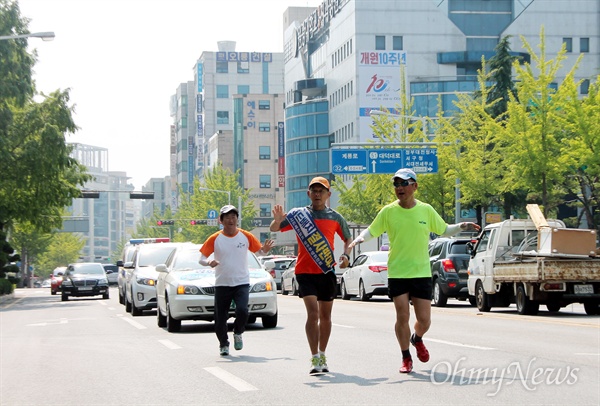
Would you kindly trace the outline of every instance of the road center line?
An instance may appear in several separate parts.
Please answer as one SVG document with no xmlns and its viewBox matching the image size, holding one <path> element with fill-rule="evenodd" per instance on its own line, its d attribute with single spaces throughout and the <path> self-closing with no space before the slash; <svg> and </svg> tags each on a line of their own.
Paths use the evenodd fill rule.
<svg viewBox="0 0 600 406">
<path fill-rule="evenodd" d="M 123 315 L 119 314 L 116 316 L 119 317 L 123 320 L 127 322 L 138 329 L 145 329 L 147 328 L 143 325 L 135 321 L 128 318 L 123 317 Z"/>
<path fill-rule="evenodd" d="M 234 388 L 241 392 L 258 390 L 257 388 L 243 380 L 218 367 L 206 367 L 205 370 Z"/>
<path fill-rule="evenodd" d="M 455 346 L 464 347 L 482 350 L 495 350 L 495 348 L 479 346 L 460 343 L 441 340 L 428 338 L 426 337 L 424 341 L 426 342 L 428 341 L 440 343 Z"/>
<path fill-rule="evenodd" d="M 344 325 L 332 323 L 333 326 L 345 328 L 353 329 L 356 327 L 352 326 Z"/>
<path fill-rule="evenodd" d="M 173 350 L 177 349 L 181 349 L 181 347 L 169 340 L 157 340 L 166 347 Z"/>
</svg>

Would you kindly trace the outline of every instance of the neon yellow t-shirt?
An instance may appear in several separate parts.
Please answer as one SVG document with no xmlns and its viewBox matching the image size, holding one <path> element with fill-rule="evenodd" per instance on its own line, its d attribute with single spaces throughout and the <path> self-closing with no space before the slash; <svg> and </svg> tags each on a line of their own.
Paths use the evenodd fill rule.
<svg viewBox="0 0 600 406">
<path fill-rule="evenodd" d="M 383 207 L 369 227 L 369 233 L 376 238 L 387 231 L 389 240 L 388 278 L 408 278 L 431 277 L 428 249 L 429 238 L 431 232 L 440 235 L 445 232 L 447 225 L 437 212 L 429 204 L 416 200 L 416 205 L 409 209 L 404 209 L 396 201 Z"/>
</svg>

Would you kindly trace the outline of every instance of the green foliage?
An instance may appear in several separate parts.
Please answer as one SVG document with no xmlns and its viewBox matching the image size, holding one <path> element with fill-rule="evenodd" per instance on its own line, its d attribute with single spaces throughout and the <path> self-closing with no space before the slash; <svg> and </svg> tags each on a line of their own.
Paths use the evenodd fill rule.
<svg viewBox="0 0 600 406">
<path fill-rule="evenodd" d="M 7 279 L 0 279 L 0 295 L 3 295 L 12 293 L 14 289 L 13 282 Z"/>
<path fill-rule="evenodd" d="M 85 240 L 75 234 L 69 233 L 54 233 L 51 237 L 48 247 L 44 252 L 38 255 L 36 263 L 36 275 L 45 277 L 49 276 L 56 267 L 62 266 L 66 266 L 70 263 L 77 262 L 85 246 Z"/>
</svg>

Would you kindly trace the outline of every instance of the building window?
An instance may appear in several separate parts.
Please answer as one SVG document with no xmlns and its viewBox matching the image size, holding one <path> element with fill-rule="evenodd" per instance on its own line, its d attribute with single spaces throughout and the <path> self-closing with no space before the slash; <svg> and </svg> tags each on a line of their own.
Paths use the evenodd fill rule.
<svg viewBox="0 0 600 406">
<path fill-rule="evenodd" d="M 271 188 L 271 175 L 259 175 L 259 178 L 260 188 Z"/>
<path fill-rule="evenodd" d="M 565 44 L 566 48 L 566 52 L 570 53 L 573 52 L 572 42 L 572 38 L 563 38 L 563 43 Z"/>
<path fill-rule="evenodd" d="M 259 100 L 259 110 L 270 110 L 270 100 Z"/>
<path fill-rule="evenodd" d="M 229 112 L 227 111 L 217 111 L 217 124 L 229 124 Z"/>
<path fill-rule="evenodd" d="M 250 89 L 249 85 L 238 85 L 237 88 L 237 93 L 240 94 L 246 94 L 246 95 L 250 93 Z"/>
<path fill-rule="evenodd" d="M 237 72 L 242 74 L 246 74 L 249 73 L 249 62 L 247 61 L 238 61 L 237 64 Z"/>
<path fill-rule="evenodd" d="M 269 203 L 260 203 L 260 212 L 259 216 L 262 217 L 270 217 L 272 213 L 271 204 Z"/>
<path fill-rule="evenodd" d="M 375 39 L 375 49 L 378 50 L 385 50 L 385 36 L 376 36 Z"/>
<path fill-rule="evenodd" d="M 580 52 L 584 53 L 588 53 L 589 51 L 589 38 L 580 38 Z"/>
<path fill-rule="evenodd" d="M 259 146 L 259 159 L 262 160 L 267 160 L 271 159 L 271 157 L 270 146 Z"/>
<path fill-rule="evenodd" d="M 228 73 L 228 62 L 226 61 L 219 61 L 221 62 L 216 62 L 216 72 L 219 73 Z"/>
<path fill-rule="evenodd" d="M 590 79 L 584 79 L 581 84 L 580 87 L 580 94 L 585 95 L 587 95 L 589 92 Z"/>
<path fill-rule="evenodd" d="M 216 97 L 219 98 L 228 98 L 229 96 L 228 85 L 217 85 L 216 88 Z"/>
<path fill-rule="evenodd" d="M 182 117 L 180 120 L 180 124 L 179 128 L 187 128 L 187 117 Z"/>
<path fill-rule="evenodd" d="M 393 36 L 393 50 L 403 50 L 403 37 L 401 36 Z"/>
<path fill-rule="evenodd" d="M 268 122 L 259 122 L 259 132 L 270 132 L 270 123 Z"/>
</svg>

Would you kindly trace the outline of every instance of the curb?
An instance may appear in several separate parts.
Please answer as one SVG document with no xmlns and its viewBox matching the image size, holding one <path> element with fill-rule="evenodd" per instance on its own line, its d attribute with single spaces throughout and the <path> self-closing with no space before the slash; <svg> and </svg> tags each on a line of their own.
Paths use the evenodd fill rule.
<svg viewBox="0 0 600 406">
<path fill-rule="evenodd" d="M 2 295 L 0 297 L 0 304 L 11 302 L 14 300 L 14 292 L 11 292 L 13 293 Z"/>
</svg>

